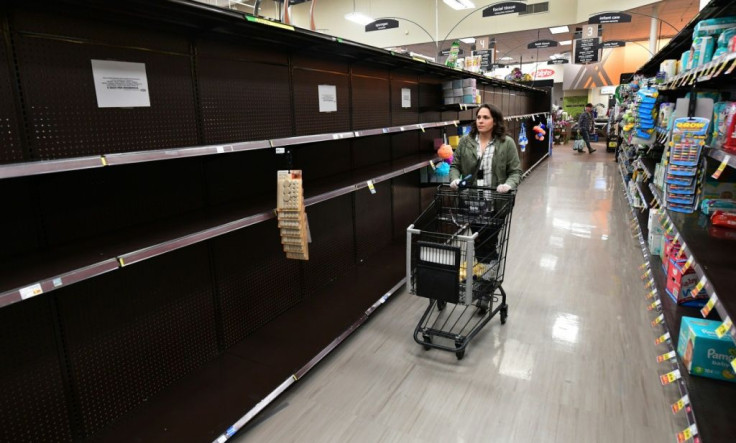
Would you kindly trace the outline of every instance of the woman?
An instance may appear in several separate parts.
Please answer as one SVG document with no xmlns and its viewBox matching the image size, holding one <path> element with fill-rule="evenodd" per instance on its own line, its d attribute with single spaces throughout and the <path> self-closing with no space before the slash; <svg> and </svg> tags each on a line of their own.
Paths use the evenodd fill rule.
<svg viewBox="0 0 736 443">
<path fill-rule="evenodd" d="M 461 179 L 473 174 L 471 185 L 489 187 L 501 193 L 506 193 L 518 187 L 521 177 L 521 168 L 517 148 L 512 138 L 506 135 L 503 116 L 498 108 L 489 104 L 483 104 L 478 109 L 475 122 L 472 126 L 470 134 L 462 137 L 455 152 L 450 171 L 450 185 L 453 189 L 457 189 Z"/>
<path fill-rule="evenodd" d="M 506 193 L 518 187 L 521 177 L 521 169 L 517 148 L 512 138 L 506 135 L 503 116 L 500 110 L 493 105 L 483 104 L 478 109 L 475 123 L 472 127 L 469 135 L 462 137 L 455 152 L 450 172 L 450 188 L 457 189 L 461 180 L 472 174 L 470 185 L 488 187 L 500 193 Z M 481 235 L 476 242 L 475 256 L 479 262 L 488 263 L 498 259 L 498 231 L 487 227 L 471 224 L 471 228 L 475 231 L 483 230 Z"/>
</svg>

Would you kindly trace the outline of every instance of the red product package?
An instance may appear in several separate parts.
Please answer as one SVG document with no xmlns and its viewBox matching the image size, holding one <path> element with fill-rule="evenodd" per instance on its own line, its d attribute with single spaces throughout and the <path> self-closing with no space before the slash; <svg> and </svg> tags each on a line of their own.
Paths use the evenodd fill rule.
<svg viewBox="0 0 736 443">
<path fill-rule="evenodd" d="M 732 212 L 727 212 L 718 210 L 713 213 L 711 217 L 711 222 L 714 226 L 718 226 L 731 228 L 736 229 L 736 213 Z"/>
<path fill-rule="evenodd" d="M 730 152 L 736 153 L 736 103 L 731 103 L 728 107 L 727 113 L 725 138 L 723 146 L 723 149 Z"/>
</svg>

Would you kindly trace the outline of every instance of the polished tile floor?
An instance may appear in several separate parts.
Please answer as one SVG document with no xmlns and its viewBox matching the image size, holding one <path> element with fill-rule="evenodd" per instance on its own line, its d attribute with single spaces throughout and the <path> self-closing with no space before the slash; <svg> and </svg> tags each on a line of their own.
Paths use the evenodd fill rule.
<svg viewBox="0 0 736 443">
<path fill-rule="evenodd" d="M 246 427 L 235 441 L 248 442 L 671 442 L 687 425 L 683 416 L 674 416 L 668 406 L 679 398 L 674 387 L 661 387 L 658 376 L 666 371 L 656 363 L 655 331 L 649 324 L 654 315 L 646 310 L 646 292 L 640 280 L 641 253 L 630 232 L 618 165 L 599 143 L 594 155 L 573 153 L 569 146 L 555 147 L 554 155 L 540 166 L 522 183 L 514 212 L 504 287 L 508 293 L 509 317 L 504 326 L 496 316 L 469 345 L 464 359 L 458 361 L 453 353 L 436 350 L 426 351 L 412 340 L 412 333 L 426 305 L 426 300 L 401 292 L 343 345 Z"/>
</svg>

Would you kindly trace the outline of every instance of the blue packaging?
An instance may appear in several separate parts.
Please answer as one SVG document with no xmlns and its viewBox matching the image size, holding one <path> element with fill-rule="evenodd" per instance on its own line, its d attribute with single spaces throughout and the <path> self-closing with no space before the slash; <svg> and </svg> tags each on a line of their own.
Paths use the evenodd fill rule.
<svg viewBox="0 0 736 443">
<path fill-rule="evenodd" d="M 711 61 L 715 47 L 715 42 L 713 36 L 705 36 L 701 37 L 697 37 L 693 40 L 692 47 L 692 60 L 691 67 L 694 68 L 701 66 Z"/>
<path fill-rule="evenodd" d="M 690 374 L 733 382 L 736 381 L 736 375 L 731 367 L 730 363 L 736 356 L 736 346 L 728 333 L 719 339 L 715 331 L 720 326 L 722 322 L 682 316 L 677 352 L 687 370 Z"/>
<path fill-rule="evenodd" d="M 732 16 L 730 17 L 726 17 L 714 18 L 700 21 L 694 28 L 693 37 L 697 37 L 720 34 L 727 29 L 736 26 L 736 17 Z"/>
</svg>

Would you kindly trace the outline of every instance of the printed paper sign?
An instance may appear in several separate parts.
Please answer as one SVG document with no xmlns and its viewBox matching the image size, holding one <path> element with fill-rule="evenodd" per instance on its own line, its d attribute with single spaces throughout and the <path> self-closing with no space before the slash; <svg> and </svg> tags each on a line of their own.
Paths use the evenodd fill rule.
<svg viewBox="0 0 736 443">
<path fill-rule="evenodd" d="M 402 108 L 410 108 L 411 106 L 411 89 L 407 88 L 402 88 L 401 90 L 402 104 Z"/>
<path fill-rule="evenodd" d="M 42 294 L 43 290 L 40 284 L 36 283 L 36 284 L 23 288 L 19 290 L 21 297 L 23 300 Z"/>
<path fill-rule="evenodd" d="M 337 112 L 336 86 L 335 85 L 318 85 L 319 105 L 319 112 Z"/>
<path fill-rule="evenodd" d="M 150 107 L 149 91 L 145 67 L 143 63 L 124 62 L 104 60 L 91 60 L 96 95 L 99 108 L 109 108 Z"/>
</svg>

